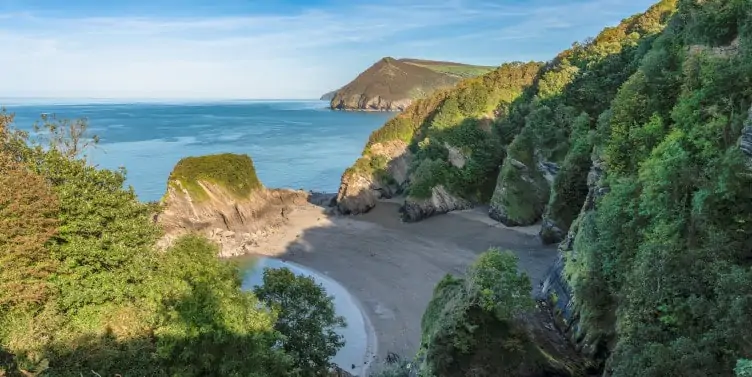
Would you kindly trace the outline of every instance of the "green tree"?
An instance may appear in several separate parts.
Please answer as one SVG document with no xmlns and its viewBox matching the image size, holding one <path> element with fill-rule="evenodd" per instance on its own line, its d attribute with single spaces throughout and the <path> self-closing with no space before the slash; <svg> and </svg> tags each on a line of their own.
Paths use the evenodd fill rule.
<svg viewBox="0 0 752 377">
<path fill-rule="evenodd" d="M 255 294 L 279 316 L 274 327 L 284 336 L 282 343 L 283 348 L 293 359 L 296 366 L 296 373 L 301 376 L 326 376 L 333 366 L 331 359 L 344 344 L 344 338 L 336 333 L 336 329 L 347 326 L 344 318 L 336 315 L 333 298 L 327 295 L 322 285 L 316 283 L 312 277 L 295 275 L 292 271 L 286 268 L 275 269 L 265 268 L 263 275 L 263 285 L 254 288 Z"/>
</svg>

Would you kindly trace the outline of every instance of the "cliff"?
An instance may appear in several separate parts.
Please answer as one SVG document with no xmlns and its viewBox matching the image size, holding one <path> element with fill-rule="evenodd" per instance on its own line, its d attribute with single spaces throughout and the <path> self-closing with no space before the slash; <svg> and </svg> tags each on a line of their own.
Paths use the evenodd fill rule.
<svg viewBox="0 0 752 377">
<path fill-rule="evenodd" d="M 360 74 L 351 82 L 334 92 L 331 102 L 331 109 L 353 110 L 403 111 L 416 99 L 429 96 L 439 89 L 452 87 L 464 77 L 476 76 L 489 71 L 493 68 L 454 63 L 412 59 L 397 59 L 386 57 L 377 62 Z"/>
<path fill-rule="evenodd" d="M 427 98 L 416 100 L 403 112 L 372 133 L 360 158 L 343 175 L 337 199 L 340 212 L 356 214 L 370 210 L 380 198 L 402 194 L 406 195 L 401 216 L 407 221 L 416 221 L 432 215 L 470 207 L 475 203 L 489 200 L 504 151 L 502 137 L 495 129 L 496 119 L 505 115 L 508 107 L 531 84 L 540 67 L 539 63 L 526 63 L 509 63 L 481 76 L 465 79 L 452 88 L 440 90 Z"/>
<path fill-rule="evenodd" d="M 254 248 L 258 239 L 266 236 L 287 222 L 287 215 L 297 206 L 307 204 L 308 193 L 301 191 L 265 188 L 257 178 L 251 158 L 246 155 L 220 154 L 197 157 L 190 157 L 180 160 L 169 177 L 167 191 L 162 200 L 163 211 L 157 215 L 157 220 L 166 233 L 160 241 L 160 246 L 168 246 L 181 235 L 193 232 L 201 233 L 220 246 L 220 256 L 227 257 L 260 251 Z"/>
<path fill-rule="evenodd" d="M 343 175 L 343 185 L 361 187 L 357 211 L 366 210 L 381 196 L 404 193 L 403 217 L 408 221 L 477 203 L 490 204 L 490 216 L 511 226 L 541 222 L 541 240 L 560 243 L 559 258 L 542 290 L 561 318 L 559 325 L 581 352 L 596 361 L 599 376 L 731 375 L 738 359 L 750 358 L 752 299 L 752 162 L 752 91 L 752 3 L 745 1 L 663 1 L 582 43 L 577 43 L 527 75 L 521 66 L 507 66 L 415 103 L 371 136 L 360 160 Z M 373 148 L 386 142 L 402 143 L 405 151 L 394 158 Z M 343 213 L 350 209 L 350 190 L 339 191 Z M 400 161 L 408 161 L 407 173 L 391 174 Z"/>
</svg>

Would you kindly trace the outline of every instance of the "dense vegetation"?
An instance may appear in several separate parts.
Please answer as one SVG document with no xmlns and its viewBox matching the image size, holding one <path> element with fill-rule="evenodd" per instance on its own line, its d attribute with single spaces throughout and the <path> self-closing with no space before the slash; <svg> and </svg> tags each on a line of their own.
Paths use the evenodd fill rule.
<svg viewBox="0 0 752 377">
<path fill-rule="evenodd" d="M 247 155 L 225 153 L 221 154 L 182 158 L 176 165 L 169 177 L 170 185 L 180 181 L 181 187 L 186 189 L 194 200 L 204 200 L 208 198 L 206 191 L 200 186 L 199 181 L 220 185 L 239 198 L 247 198 L 252 191 L 262 187 L 257 177 L 252 159 Z"/>
<path fill-rule="evenodd" d="M 517 271 L 517 259 L 513 252 L 490 249 L 479 256 L 462 278 L 446 275 L 437 285 L 422 320 L 422 332 L 421 349 L 414 363 L 396 359 L 376 376 L 385 377 L 440 376 L 444 377 L 463 376 L 569 376 L 581 372 L 579 366 L 557 360 L 562 356 L 558 349 L 542 346 L 536 341 L 537 331 L 525 317 L 533 316 L 537 309 L 530 295 L 531 285 L 527 276 Z"/>
<path fill-rule="evenodd" d="M 746 1 L 680 1 L 667 29 L 654 39 L 649 50 L 633 63 L 638 68 L 621 87 L 596 128 L 595 158 L 605 162 L 605 172 L 598 185 L 609 191 L 595 202 L 595 208 L 580 214 L 573 248 L 567 252 L 567 269 L 585 335 L 591 341 L 613 350 L 606 367 L 613 376 L 661 376 L 670 375 L 693 376 L 730 375 L 738 358 L 751 355 L 752 335 L 748 320 L 752 314 L 752 176 L 749 163 L 738 144 L 752 101 L 752 5 Z"/>
<path fill-rule="evenodd" d="M 278 316 L 275 328 L 285 337 L 283 347 L 286 353 L 293 356 L 296 374 L 302 377 L 312 377 L 325 375 L 334 366 L 330 360 L 344 344 L 344 339 L 334 331 L 346 326 L 345 318 L 336 315 L 332 297 L 326 295 L 321 285 L 317 283 L 309 276 L 297 276 L 288 268 L 274 269 L 265 268 L 263 278 L 263 285 L 255 288 L 254 292 L 258 298 L 269 304 Z"/>
<path fill-rule="evenodd" d="M 452 193 L 474 199 L 488 198 L 492 192 L 495 175 L 504 152 L 501 139 L 491 129 L 492 118 L 504 114 L 512 103 L 532 81 L 540 66 L 538 63 L 508 63 L 483 76 L 464 80 L 451 90 L 441 90 L 427 98 L 416 101 L 404 112 L 389 121 L 382 127 L 371 134 L 362 156 L 344 175 L 371 174 L 375 171 L 383 173 L 383 167 L 386 163 L 371 151 L 376 143 L 384 144 L 395 141 L 409 143 L 411 152 L 415 157 L 411 171 L 416 173 L 410 185 L 411 195 L 422 198 L 429 196 L 431 188 L 439 183 L 445 185 Z M 450 149 L 464 162 L 461 167 L 454 166 L 450 160 Z"/>
<path fill-rule="evenodd" d="M 12 117 L 2 112 L 0 120 L 0 376 L 71 376 L 96 373 L 102 375 L 251 376 L 307 375 L 298 366 L 307 354 L 286 352 L 288 338 L 278 330 L 278 320 L 288 313 L 265 309 L 274 306 L 274 300 L 260 301 L 254 294 L 240 290 L 240 277 L 236 267 L 218 259 L 216 246 L 197 236 L 184 236 L 165 252 L 158 251 L 153 245 L 162 232 L 150 218 L 156 207 L 138 201 L 132 189 L 123 189 L 124 172 L 97 169 L 80 157 L 84 151 L 76 140 L 85 143 L 85 123 L 74 122 L 65 127 L 48 127 L 45 145 L 36 144 L 25 135 L 11 129 Z M 320 322 L 310 321 L 306 327 L 297 329 L 301 337 L 330 337 L 329 327 L 341 322 L 331 314 L 331 301 L 322 290 L 301 277 L 305 292 L 287 289 L 285 293 L 292 300 L 309 303 L 321 312 Z M 342 345 L 335 341 L 326 348 L 328 356 Z M 299 279 L 288 277 L 287 282 L 297 284 Z"/>
<path fill-rule="evenodd" d="M 431 135 L 438 130 L 462 133 L 468 138 L 457 148 L 471 155 L 479 148 L 501 168 L 491 200 L 492 214 L 511 225 L 530 224 L 544 218 L 542 236 L 548 242 L 566 241 L 560 245 L 565 257 L 564 275 L 573 293 L 573 338 L 611 376 L 714 376 L 749 375 L 752 350 L 752 206 L 752 3 L 744 0 L 662 0 L 650 9 L 600 33 L 596 38 L 572 46 L 536 72 L 534 83 L 495 116 L 492 137 L 472 134 L 463 109 L 480 109 L 472 99 L 449 100 L 462 91 L 461 86 L 440 96 L 431 110 L 409 109 L 406 119 L 395 118 L 375 135 L 397 134 L 401 139 L 413 129 L 411 144 L 416 158 L 408 191 L 414 197 L 429 195 L 431 186 L 444 185 L 456 195 L 482 200 L 479 182 L 489 182 L 487 169 L 454 168 L 444 141 L 459 140 Z M 545 180 L 543 164 L 558 164 L 558 172 L 552 180 Z M 406 121 L 417 114 L 425 116 L 418 124 Z"/>
</svg>

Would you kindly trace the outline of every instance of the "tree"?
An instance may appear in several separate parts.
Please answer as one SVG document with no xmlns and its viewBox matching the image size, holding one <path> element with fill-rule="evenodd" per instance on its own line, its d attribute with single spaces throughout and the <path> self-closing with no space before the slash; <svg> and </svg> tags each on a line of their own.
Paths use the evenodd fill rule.
<svg viewBox="0 0 752 377">
<path fill-rule="evenodd" d="M 330 360 L 344 344 L 344 338 L 335 332 L 336 329 L 346 326 L 345 318 L 336 315 L 332 297 L 327 295 L 322 285 L 316 283 L 312 277 L 295 275 L 292 271 L 286 268 L 276 269 L 264 268 L 263 285 L 255 288 L 254 291 L 258 298 L 264 302 L 277 313 L 278 317 L 275 327 L 284 336 L 283 347 L 295 362 L 297 374 L 301 376 L 326 376 L 333 364 Z"/>
<path fill-rule="evenodd" d="M 49 284 L 47 280 L 51 271 L 55 270 L 56 264 L 45 249 L 45 244 L 57 231 L 58 200 L 43 177 L 32 172 L 22 164 L 16 161 L 7 153 L 0 151 L 0 311 L 5 305 L 36 304 L 43 302 L 49 293 Z"/>
<path fill-rule="evenodd" d="M 68 158 L 86 158 L 84 152 L 88 149 L 96 146 L 99 142 L 99 137 L 95 135 L 90 135 L 88 131 L 88 121 L 85 119 L 77 119 L 73 120 L 65 119 L 59 119 L 54 115 L 43 114 L 38 122 L 34 124 L 33 128 L 37 135 L 38 141 L 46 141 L 47 146 L 51 149 L 56 150 Z"/>
</svg>

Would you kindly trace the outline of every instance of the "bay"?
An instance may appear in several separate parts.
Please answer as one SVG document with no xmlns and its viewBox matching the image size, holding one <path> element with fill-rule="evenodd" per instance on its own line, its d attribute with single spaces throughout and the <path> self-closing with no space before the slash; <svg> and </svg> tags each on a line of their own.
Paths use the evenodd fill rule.
<svg viewBox="0 0 752 377">
<path fill-rule="evenodd" d="M 89 153 L 93 163 L 108 169 L 127 168 L 127 184 L 133 186 L 140 199 L 144 201 L 158 200 L 164 194 L 169 174 L 176 163 L 183 157 L 229 152 L 249 154 L 253 159 L 260 180 L 268 187 L 283 187 L 336 193 L 342 174 L 360 155 L 370 133 L 385 123 L 394 113 L 354 112 L 331 111 L 325 101 L 274 101 L 168 102 L 118 103 L 110 101 L 96 101 L 86 102 L 43 100 L 1 99 L 0 105 L 15 115 L 16 127 L 29 130 L 42 113 L 55 114 L 58 119 L 87 118 L 91 132 L 101 137 L 100 145 Z"/>
</svg>

